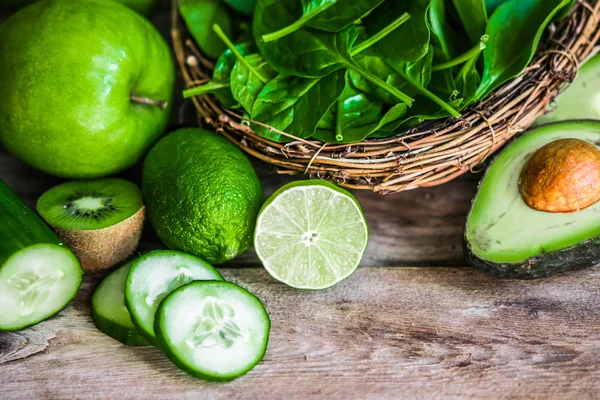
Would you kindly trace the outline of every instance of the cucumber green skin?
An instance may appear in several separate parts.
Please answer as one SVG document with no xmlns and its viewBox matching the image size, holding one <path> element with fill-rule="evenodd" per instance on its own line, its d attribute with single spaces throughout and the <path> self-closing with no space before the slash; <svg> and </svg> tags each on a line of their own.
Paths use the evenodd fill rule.
<svg viewBox="0 0 600 400">
<path fill-rule="evenodd" d="M 363 257 L 369 240 L 368 225 L 363 212 L 361 205 L 351 193 L 344 189 L 328 181 L 320 179 L 310 179 L 304 180 L 294 181 L 284 185 L 276 191 L 265 201 L 258 214 L 259 216 L 267 206 L 281 193 L 291 188 L 301 186 L 310 186 L 317 185 L 327 187 L 350 197 L 357 206 L 360 211 L 366 227 L 367 227 L 365 248 L 363 250 Z M 354 274 L 355 271 L 340 281 L 335 283 L 328 287 L 316 289 L 307 289 L 303 288 L 298 290 L 317 291 L 324 290 L 339 284 L 347 279 Z M 254 241 L 256 244 L 256 231 L 255 229 Z M 264 264 L 261 259 L 261 264 Z M 273 278 L 277 280 L 274 276 Z"/>
<path fill-rule="evenodd" d="M 131 320 L 133 324 L 136 328 L 138 333 L 150 344 L 156 347 L 161 348 L 161 346 L 157 339 L 146 333 L 142 326 L 140 325 L 135 317 L 134 308 L 133 304 L 130 301 L 130 296 L 127 296 L 127 288 L 130 284 L 130 280 L 128 277 L 126 285 L 126 291 L 125 300 L 126 306 L 129 311 L 131 316 Z M 169 252 L 178 254 L 183 252 L 175 250 L 156 250 L 145 254 L 142 258 L 155 252 L 161 252 L 163 255 Z M 137 264 L 141 257 L 132 263 L 132 264 L 129 276 L 133 273 Z M 219 272 L 213 267 L 217 275 L 221 277 L 222 280 L 224 280 Z M 188 253 L 184 253 L 194 257 L 197 257 Z"/>
<path fill-rule="evenodd" d="M 15 253 L 33 244 L 46 243 L 62 246 L 61 241 L 41 219 L 21 201 L 21 199 L 0 179 L 0 265 L 2 265 Z"/>
<path fill-rule="evenodd" d="M 32 210 L 28 208 L 14 192 L 0 179 L 0 270 L 10 257 L 20 251 L 37 244 L 53 244 L 67 249 L 52 231 Z M 21 326 L 11 327 L 0 327 L 0 331 L 16 331 L 36 324 L 55 315 L 64 309 L 76 295 L 82 281 L 83 275 L 83 271 L 80 266 L 79 271 L 78 284 L 73 296 L 63 307 L 45 318 L 28 323 Z M 77 258 L 71 253 L 76 265 L 79 265 Z"/>
<path fill-rule="evenodd" d="M 503 279 L 516 279 L 527 280 L 547 277 L 555 274 L 587 268 L 600 263 L 600 235 L 566 248 L 541 254 L 527 259 L 519 263 L 497 262 L 480 258 L 473 252 L 472 247 L 467 237 L 467 224 L 465 224 L 463 239 L 463 253 L 466 260 L 469 265 L 492 276 Z M 478 186 L 477 192 L 472 201 L 466 221 L 470 218 L 474 203 L 481 189 L 481 185 L 487 174 L 487 170 Z M 495 158 L 489 165 L 488 169 L 495 162 Z M 544 127 L 555 123 L 543 125 Z"/>
<path fill-rule="evenodd" d="M 132 346 L 148 346 L 151 344 L 135 329 L 130 329 L 117 324 L 110 320 L 103 317 L 96 312 L 93 306 L 93 300 L 92 302 L 92 317 L 95 325 L 100 331 L 125 345 Z"/>
<path fill-rule="evenodd" d="M 150 345 L 140 334 L 135 328 L 131 328 L 120 325 L 115 322 L 108 319 L 96 312 L 96 302 L 101 300 L 97 298 L 100 289 L 105 283 L 110 275 L 109 274 L 99 283 L 91 299 L 91 303 L 92 317 L 95 325 L 100 331 L 122 343 L 129 346 L 146 346 Z M 126 264 L 120 268 L 126 267 L 128 265 Z"/>
<path fill-rule="evenodd" d="M 209 375 L 195 369 L 178 358 L 171 349 L 167 338 L 163 333 L 162 327 L 166 324 L 163 312 L 170 298 L 188 286 L 200 284 L 207 282 L 217 282 L 235 287 L 247 293 L 256 298 L 259 303 L 261 304 L 267 318 L 268 323 L 267 330 L 267 337 L 269 336 L 271 325 L 270 317 L 259 299 L 245 289 L 233 283 L 224 281 L 194 281 L 177 289 L 163 299 L 158 308 L 156 313 L 155 324 L 155 330 L 159 347 L 176 366 L 183 371 L 192 376 L 198 378 L 208 381 L 219 382 L 226 382 L 231 381 L 239 377 L 244 375 L 254 368 L 265 356 L 268 345 L 268 339 L 261 351 L 260 356 L 256 364 L 252 365 L 236 374 L 222 377 Z"/>
</svg>

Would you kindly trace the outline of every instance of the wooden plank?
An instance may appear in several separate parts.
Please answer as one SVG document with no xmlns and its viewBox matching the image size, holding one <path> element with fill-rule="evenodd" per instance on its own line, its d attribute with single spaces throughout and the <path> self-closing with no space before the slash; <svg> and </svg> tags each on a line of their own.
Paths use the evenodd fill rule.
<svg viewBox="0 0 600 400">
<path fill-rule="evenodd" d="M 218 384 L 199 381 L 180 372 L 155 348 L 128 348 L 95 330 L 91 321 L 88 301 L 97 277 L 88 276 L 79 295 L 72 305 L 56 317 L 37 326 L 34 330 L 56 336 L 45 351 L 0 365 L 0 398 L 177 398 L 272 398 L 303 399 L 312 396 L 323 398 L 398 398 L 403 397 L 476 398 L 597 398 L 600 387 L 600 296 L 598 289 L 599 268 L 538 281 L 498 281 L 467 268 L 361 268 L 355 275 L 330 290 L 315 292 L 293 290 L 272 280 L 262 269 L 231 269 L 223 269 L 225 277 L 248 288 L 264 301 L 273 321 L 270 345 L 265 360 L 247 375 L 231 383 Z M 0 337 L 0 360 L 15 339 L 3 333 Z M 28 329 L 22 335 L 31 335 Z"/>
<path fill-rule="evenodd" d="M 473 175 L 467 175 L 440 187 L 406 192 L 392 196 L 384 197 L 368 192 L 355 192 L 368 221 L 370 234 L 370 242 L 363 262 L 363 266 L 434 265 L 464 265 L 461 242 L 463 226 L 471 199 L 475 192 L 477 177 Z M 62 181 L 35 170 L 0 148 L 0 178 L 16 191 L 30 207 L 35 207 L 36 200 L 44 191 Z M 292 178 L 277 175 L 264 163 L 254 162 L 267 196 Z M 141 252 L 163 247 L 148 225 L 140 248 Z M 252 250 L 234 261 L 234 265 L 251 266 L 259 265 Z M 142 167 L 138 166 L 120 175 L 139 183 Z"/>
</svg>

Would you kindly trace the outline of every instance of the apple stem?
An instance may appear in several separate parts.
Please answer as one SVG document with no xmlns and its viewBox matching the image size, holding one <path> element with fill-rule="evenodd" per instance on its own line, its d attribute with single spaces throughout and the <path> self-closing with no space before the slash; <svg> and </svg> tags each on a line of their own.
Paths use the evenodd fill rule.
<svg viewBox="0 0 600 400">
<path fill-rule="evenodd" d="M 165 109 L 168 105 L 168 103 L 169 102 L 156 100 L 144 97 L 134 96 L 136 95 L 130 95 L 130 100 L 135 103 L 147 105 L 157 106 L 161 108 L 161 109 Z"/>
</svg>

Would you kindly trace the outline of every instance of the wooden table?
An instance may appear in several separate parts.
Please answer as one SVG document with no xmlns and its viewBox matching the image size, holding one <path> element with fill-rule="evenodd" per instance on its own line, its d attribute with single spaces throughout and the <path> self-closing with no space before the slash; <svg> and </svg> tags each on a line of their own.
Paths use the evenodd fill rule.
<svg viewBox="0 0 600 400">
<path fill-rule="evenodd" d="M 221 270 L 225 278 L 246 287 L 262 299 L 273 321 L 267 356 L 253 371 L 233 382 L 222 384 L 203 382 L 183 374 L 155 348 L 128 348 L 96 330 L 90 317 L 89 298 L 101 275 L 87 275 L 75 301 L 56 317 L 21 332 L 0 334 L 0 399 L 25 398 L 105 399 L 140 398 L 239 398 L 276 399 L 337 398 L 342 399 L 391 398 L 600 398 L 600 269 L 596 268 L 538 281 L 498 281 L 464 266 L 460 240 L 466 214 L 478 177 L 469 175 L 437 188 L 412 191 L 385 198 L 369 193 L 356 193 L 369 223 L 370 241 L 362 266 L 351 278 L 326 291 L 311 292 L 294 290 L 275 281 L 260 267 L 252 250 Z M 59 180 L 35 171 L 0 149 L 0 175 L 31 207 L 44 190 L 56 184 Z M 265 164 L 256 164 L 267 195 L 292 178 L 275 175 Z M 183 104 L 173 118 L 173 126 L 190 125 L 190 107 Z M 148 227 L 139 252 L 163 247 Z M 167 32 L 167 12 L 157 13 L 154 21 Z M 139 182 L 139 167 L 121 175 Z"/>
</svg>

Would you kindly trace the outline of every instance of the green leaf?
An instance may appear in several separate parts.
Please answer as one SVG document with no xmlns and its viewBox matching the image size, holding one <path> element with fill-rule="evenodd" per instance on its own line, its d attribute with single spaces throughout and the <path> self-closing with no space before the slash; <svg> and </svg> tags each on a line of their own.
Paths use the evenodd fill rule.
<svg viewBox="0 0 600 400">
<path fill-rule="evenodd" d="M 474 58 L 463 65 L 456 77 L 455 82 L 459 95 L 463 100 L 461 107 L 462 109 L 476 102 L 476 92 L 481 80 L 479 73 L 476 66 L 477 62 L 477 58 Z"/>
<path fill-rule="evenodd" d="M 296 31 L 275 41 L 266 42 L 260 38 L 264 35 L 287 26 L 295 20 L 295 15 L 301 11 L 301 4 L 296 0 L 259 0 L 254 13 L 253 30 L 260 51 L 268 62 L 281 74 L 287 76 L 292 75 L 310 78 L 326 76 L 339 69 L 344 68 L 346 60 L 350 58 L 349 51 L 356 39 L 356 34 L 349 30 L 337 34 L 305 28 Z"/>
<path fill-rule="evenodd" d="M 464 38 L 455 30 L 452 27 L 447 18 L 445 0 L 432 0 L 428 13 L 431 32 L 431 44 L 440 50 L 439 55 L 441 56 L 433 58 L 437 60 L 439 57 L 441 62 L 448 61 L 458 55 L 460 51 L 457 48 L 457 44 L 461 42 Z"/>
<path fill-rule="evenodd" d="M 341 96 L 337 101 L 335 106 L 330 108 L 328 112 L 318 126 L 319 129 L 329 130 L 331 133 L 328 141 L 340 141 L 339 137 L 346 137 L 345 133 L 353 127 L 364 125 L 379 121 L 382 116 L 382 104 L 369 98 L 367 95 L 347 84 Z M 349 79 L 346 75 L 346 83 Z"/>
<path fill-rule="evenodd" d="M 510 0 L 485 0 L 484 2 L 486 10 L 488 17 L 491 17 L 497 8 L 501 5 L 507 2 L 512 1 Z"/>
<path fill-rule="evenodd" d="M 486 7 L 483 0 L 452 0 L 457 12 L 460 20 L 464 28 L 467 33 L 472 44 L 478 43 L 480 38 L 486 33 L 487 18 Z"/>
<path fill-rule="evenodd" d="M 389 85 L 393 86 L 410 96 L 417 94 L 416 90 L 403 79 L 386 63 L 381 54 L 372 49 L 368 49 L 355 57 L 356 63 L 363 69 L 370 72 Z M 368 81 L 360 74 L 355 71 L 350 71 L 349 75 L 351 84 L 358 90 L 371 95 L 375 98 L 386 104 L 397 104 L 397 99 L 386 91 Z"/>
<path fill-rule="evenodd" d="M 224 0 L 226 4 L 227 4 L 235 10 L 243 14 L 248 16 L 252 15 L 256 1 L 257 0 Z"/>
<path fill-rule="evenodd" d="M 358 36 L 358 32 L 354 26 L 348 26 L 339 32 L 333 33 L 307 28 L 303 28 L 272 42 L 265 42 L 259 38 L 257 43 L 261 52 L 269 64 L 282 75 L 287 76 L 294 75 L 300 77 L 314 78 L 326 76 L 339 69 L 349 69 L 357 73 L 373 84 L 388 92 L 400 101 L 412 104 L 412 99 L 394 87 L 386 84 L 368 71 L 362 69 L 353 61 L 350 51 Z M 294 13 L 298 11 L 299 6 L 295 0 L 260 0 L 257 4 L 254 16 L 254 31 L 255 37 L 260 38 L 266 33 L 276 31 L 294 21 Z"/>
<path fill-rule="evenodd" d="M 571 0 L 511 0 L 498 7 L 488 22 L 487 33 L 490 39 L 484 52 L 484 69 L 481 83 L 477 91 L 476 99 L 481 100 L 505 82 L 519 75 L 530 62 L 534 55 L 542 35 L 547 26 L 558 14 L 571 4 Z"/>
<path fill-rule="evenodd" d="M 385 0 L 337 0 L 336 4 L 321 12 L 316 18 L 312 19 L 308 22 L 307 26 L 318 29 L 330 32 L 337 32 L 361 18 L 375 8 L 381 4 Z M 308 8 L 309 3 L 318 3 L 321 1 L 315 0 L 301 0 L 305 9 Z"/>
<path fill-rule="evenodd" d="M 307 78 L 278 76 L 267 84 L 260 93 L 252 109 L 252 119 L 263 123 L 300 138 L 307 138 L 313 135 L 317 126 L 332 105 L 339 98 L 345 87 L 344 70 L 338 70 L 322 78 Z M 263 127 L 255 124 L 253 128 L 260 136 L 279 142 L 288 142 L 292 139 Z"/>
<path fill-rule="evenodd" d="M 371 12 L 363 21 L 368 33 L 372 35 L 379 31 L 403 14 L 407 12 L 410 16 L 410 20 L 405 23 L 378 43 L 379 50 L 387 57 L 395 62 L 413 62 L 418 60 L 427 54 L 429 46 L 430 36 L 430 32 L 427 21 L 427 11 L 431 0 L 390 1 L 388 0 Z"/>
<path fill-rule="evenodd" d="M 218 57 L 226 48 L 225 44 L 219 39 L 212 29 L 214 24 L 218 24 L 228 36 L 232 37 L 233 31 L 232 22 L 227 7 L 219 0 L 178 0 L 179 10 L 190 32 L 203 54 L 214 59 Z"/>
<path fill-rule="evenodd" d="M 287 25 L 285 25 L 277 30 L 263 35 L 262 39 L 266 42 L 274 41 L 291 34 L 305 27 L 309 27 L 329 32 L 338 32 L 344 28 L 358 20 L 364 15 L 383 2 L 383 0 L 301 0 L 301 16 L 295 16 L 295 20 Z"/>
<path fill-rule="evenodd" d="M 433 50 L 431 47 L 427 54 L 416 62 L 408 63 L 395 63 L 390 60 L 384 60 L 384 57 L 371 49 L 357 56 L 357 62 L 364 69 L 369 71 L 377 76 L 388 84 L 411 96 L 418 95 L 422 95 L 428 98 L 447 110 L 452 115 L 456 117 L 461 115 L 443 100 L 426 88 L 431 80 Z M 392 104 L 396 103 L 392 97 L 386 92 L 381 90 L 367 81 L 361 76 L 350 71 L 350 79 L 353 86 L 366 93 L 371 94 L 386 104 Z"/>
<path fill-rule="evenodd" d="M 184 91 L 184 98 L 187 98 L 206 93 L 210 93 L 216 96 L 223 105 L 228 108 L 234 108 L 238 106 L 238 102 L 234 98 L 231 92 L 230 83 L 230 77 L 233 69 L 236 63 L 236 57 L 228 48 L 219 58 L 216 63 L 212 79 L 209 83 L 192 88 Z M 235 46 L 241 54 L 244 55 L 256 53 L 258 50 L 254 43 L 242 43 Z"/>
<path fill-rule="evenodd" d="M 254 102 L 263 89 L 265 85 L 258 76 L 266 77 L 268 81 L 274 78 L 277 74 L 263 58 L 260 54 L 252 54 L 245 57 L 247 64 L 237 61 L 231 73 L 230 78 L 231 92 L 234 99 L 238 101 L 247 112 L 251 113 Z"/>
<path fill-rule="evenodd" d="M 318 129 L 313 138 L 327 143 L 346 144 L 359 142 L 380 130 L 388 130 L 393 131 L 400 124 L 408 109 L 407 104 L 399 103 L 390 108 L 379 121 L 363 125 L 353 126 L 341 132 L 341 136 L 338 132 L 332 130 Z"/>
<path fill-rule="evenodd" d="M 386 126 L 370 135 L 369 138 L 384 138 L 396 135 L 404 130 L 408 129 L 428 120 L 434 120 L 443 118 L 449 116 L 448 112 L 442 109 L 436 104 L 426 99 L 417 98 L 417 100 L 414 107 L 410 109 L 404 118 L 395 122 L 392 126 L 395 129 L 389 129 L 390 125 Z M 448 103 L 451 108 L 459 109 L 462 99 L 457 99 Z"/>
</svg>

